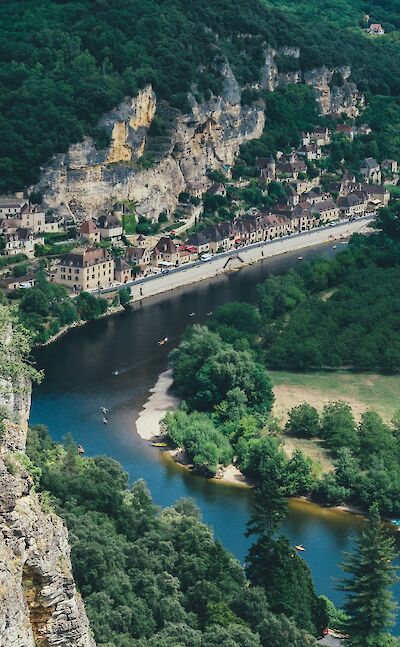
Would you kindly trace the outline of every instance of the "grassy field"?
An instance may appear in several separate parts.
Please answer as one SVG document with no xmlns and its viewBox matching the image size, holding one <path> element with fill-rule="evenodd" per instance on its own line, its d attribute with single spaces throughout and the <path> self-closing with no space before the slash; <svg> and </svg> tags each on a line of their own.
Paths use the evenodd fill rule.
<svg viewBox="0 0 400 647">
<path fill-rule="evenodd" d="M 394 412 L 400 408 L 400 375 L 382 375 L 371 373 L 360 373 L 343 371 L 331 372 L 296 373 L 281 371 L 271 371 L 270 374 L 274 384 L 275 401 L 274 414 L 285 422 L 288 411 L 294 406 L 306 402 L 314 406 L 319 410 L 329 401 L 343 400 L 352 407 L 355 418 L 358 420 L 363 412 L 368 409 L 376 410 L 386 422 L 390 422 Z"/>
</svg>

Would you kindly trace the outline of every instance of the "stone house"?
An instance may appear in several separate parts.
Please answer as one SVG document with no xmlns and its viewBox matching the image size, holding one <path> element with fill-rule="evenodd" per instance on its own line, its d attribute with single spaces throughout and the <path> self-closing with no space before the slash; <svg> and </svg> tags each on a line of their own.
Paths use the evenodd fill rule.
<svg viewBox="0 0 400 647">
<path fill-rule="evenodd" d="M 316 144 L 312 143 L 307 145 L 302 146 L 299 150 L 299 155 L 303 156 L 307 161 L 320 160 L 322 157 L 322 150 L 320 146 Z"/>
<path fill-rule="evenodd" d="M 333 221 L 339 219 L 340 215 L 340 210 L 334 201 L 330 197 L 314 204 L 310 206 L 310 211 L 314 217 L 322 223 Z"/>
<path fill-rule="evenodd" d="M 24 199 L 23 194 L 18 193 L 13 196 L 0 196 L 0 217 L 13 217 L 20 213 L 22 208 L 26 205 L 29 205 L 28 200 Z"/>
<path fill-rule="evenodd" d="M 105 249 L 89 247 L 86 249 L 77 249 L 61 257 L 59 264 L 56 266 L 55 271 L 52 277 L 53 281 L 71 288 L 75 291 L 81 291 L 107 287 L 114 282 L 114 276 L 115 262 Z"/>
<path fill-rule="evenodd" d="M 373 158 L 364 158 L 360 167 L 360 171 L 363 177 L 367 183 L 380 184 L 381 182 L 381 171 L 379 163 Z"/>
<path fill-rule="evenodd" d="M 335 131 L 337 135 L 338 134 L 342 135 L 347 138 L 353 141 L 355 133 L 353 126 L 352 126 L 348 124 L 338 124 Z"/>
<path fill-rule="evenodd" d="M 383 205 L 386 206 L 389 202 L 390 198 L 390 194 L 383 184 L 374 184 L 365 184 L 361 185 L 361 189 L 365 192 L 370 202 L 376 201 L 374 202 L 379 203 L 381 207 Z"/>
<path fill-rule="evenodd" d="M 114 273 L 115 281 L 123 284 L 132 279 L 132 271 L 130 266 L 125 260 L 121 258 L 116 258 L 114 264 Z"/>
<path fill-rule="evenodd" d="M 209 239 L 205 236 L 203 232 L 193 233 L 187 240 L 185 244 L 189 247 L 196 247 L 198 254 L 202 254 L 210 251 L 210 243 Z"/>
<path fill-rule="evenodd" d="M 214 183 L 213 183 L 209 189 L 208 188 L 207 194 L 212 195 L 219 195 L 225 197 L 227 193 L 226 189 L 223 183 L 216 182 Z"/>
<path fill-rule="evenodd" d="M 7 218 L 1 217 L 0 220 L 0 234 L 5 234 L 14 230 L 21 226 L 21 222 L 19 219 L 11 218 Z"/>
<path fill-rule="evenodd" d="M 97 221 L 97 227 L 100 233 L 100 238 L 103 240 L 116 240 L 122 237 L 123 232 L 123 228 L 121 223 L 119 219 L 115 216 L 108 214 L 99 217 Z"/>
<path fill-rule="evenodd" d="M 151 251 L 145 247 L 137 246 L 135 247 L 128 247 L 126 251 L 125 258 L 126 261 L 132 264 L 137 264 L 142 272 L 151 262 Z"/>
<path fill-rule="evenodd" d="M 45 212 L 39 210 L 38 206 L 32 206 L 27 203 L 24 204 L 19 213 L 20 225 L 21 227 L 31 229 L 35 233 L 46 233 L 46 217 Z"/>
<path fill-rule="evenodd" d="M 100 232 L 92 218 L 89 218 L 80 225 L 79 232 L 80 237 L 85 240 L 90 244 L 99 243 L 100 241 Z"/>
<path fill-rule="evenodd" d="M 338 197 L 337 204 L 340 210 L 341 215 L 345 217 L 351 217 L 360 216 L 364 214 L 366 209 L 367 203 L 366 195 L 365 194 L 353 192 L 343 197 Z"/>
<path fill-rule="evenodd" d="M 398 164 L 397 160 L 389 159 L 384 159 L 381 164 L 381 168 L 395 175 L 396 174 L 398 173 Z"/>
<path fill-rule="evenodd" d="M 4 289 L 8 292 L 17 289 L 26 289 L 35 286 L 35 278 L 33 274 L 29 274 L 24 276 L 18 277 L 14 277 L 12 276 L 6 277 L 0 281 L 0 287 Z"/>
<path fill-rule="evenodd" d="M 265 230 L 264 231 L 264 240 L 270 240 L 277 237 L 281 237 L 288 233 L 292 231 L 291 227 L 292 227 L 290 220 L 284 217 L 276 215 L 270 215 L 265 218 L 264 225 Z"/>
<path fill-rule="evenodd" d="M 171 263 L 175 265 L 179 265 L 179 258 L 178 249 L 174 242 L 169 237 L 163 236 L 157 243 L 151 253 L 151 263 L 157 266 L 160 261 Z"/>
<path fill-rule="evenodd" d="M 317 127 L 314 131 L 310 133 L 310 143 L 314 143 L 318 146 L 325 146 L 331 143 L 331 133 L 329 129 L 325 127 Z"/>
<path fill-rule="evenodd" d="M 34 232 L 30 229 L 19 227 L 15 229 L 11 229 L 5 234 L 4 239 L 5 246 L 4 253 L 7 256 L 13 256 L 17 254 L 23 253 L 29 258 L 34 258 L 35 244 L 43 244 L 43 237 L 34 235 Z"/>
<path fill-rule="evenodd" d="M 60 231 L 61 229 L 61 219 L 54 216 L 50 214 L 45 214 L 45 233 L 56 233 Z"/>
<path fill-rule="evenodd" d="M 367 32 L 371 35 L 376 36 L 381 36 L 385 34 L 385 33 L 384 29 L 380 23 L 372 23 L 369 27 Z"/>
</svg>

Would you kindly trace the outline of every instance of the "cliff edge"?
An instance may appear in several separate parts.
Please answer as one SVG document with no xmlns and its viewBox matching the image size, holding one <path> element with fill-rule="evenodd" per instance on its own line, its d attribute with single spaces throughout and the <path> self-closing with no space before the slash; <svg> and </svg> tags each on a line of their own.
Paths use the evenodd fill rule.
<svg viewBox="0 0 400 647">
<path fill-rule="evenodd" d="M 34 490 L 34 481 L 29 472 L 29 461 L 25 454 L 25 449 L 30 401 L 30 381 L 24 370 L 13 328 L 5 306 L 0 306 L 0 349 L 3 353 L 0 362 L 0 404 L 2 415 L 0 427 L 0 647 L 95 647 L 83 603 L 76 589 L 72 574 L 67 531 L 59 517 L 51 512 L 45 512 L 38 495 Z"/>
</svg>

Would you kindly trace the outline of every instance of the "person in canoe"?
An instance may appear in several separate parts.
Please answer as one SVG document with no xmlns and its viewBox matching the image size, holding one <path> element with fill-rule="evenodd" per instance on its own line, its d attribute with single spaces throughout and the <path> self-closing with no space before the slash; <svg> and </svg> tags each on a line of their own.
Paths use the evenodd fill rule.
<svg viewBox="0 0 400 647">
<path fill-rule="evenodd" d="M 107 408 L 103 407 L 101 407 L 102 412 L 105 417 L 106 415 L 109 411 Z"/>
<path fill-rule="evenodd" d="M 106 417 L 103 417 L 103 424 L 107 425 L 108 423 L 108 421 Z"/>
</svg>

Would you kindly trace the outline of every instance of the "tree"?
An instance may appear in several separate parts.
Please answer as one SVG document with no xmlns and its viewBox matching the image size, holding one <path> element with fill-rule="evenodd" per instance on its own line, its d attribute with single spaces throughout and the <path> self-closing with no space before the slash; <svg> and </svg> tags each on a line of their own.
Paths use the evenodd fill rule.
<svg viewBox="0 0 400 647">
<path fill-rule="evenodd" d="M 392 561 L 396 555 L 394 539 L 388 533 L 381 523 L 378 506 L 374 504 L 370 507 L 368 525 L 359 537 L 356 550 L 348 556 L 342 567 L 349 576 L 343 580 L 340 588 L 348 595 L 344 608 L 349 617 L 346 628 L 350 637 L 350 643 L 352 647 L 383 647 L 387 645 L 388 631 L 392 625 L 396 606 L 393 601 L 393 596 L 390 590 L 397 578 Z"/>
<path fill-rule="evenodd" d="M 76 303 L 79 314 L 82 319 L 88 320 L 96 318 L 105 312 L 107 308 L 107 301 L 104 299 L 97 298 L 93 295 L 87 292 L 81 292 L 76 299 Z"/>
<path fill-rule="evenodd" d="M 119 293 L 120 304 L 123 306 L 127 305 L 131 299 L 131 292 L 129 288 L 128 287 L 124 287 L 120 289 L 119 288 L 118 295 Z"/>
<path fill-rule="evenodd" d="M 320 429 L 320 423 L 318 411 L 306 402 L 291 409 L 289 413 L 288 420 L 285 426 L 286 433 L 298 437 L 311 438 L 319 435 Z"/>
<path fill-rule="evenodd" d="M 342 447 L 346 447 L 357 450 L 359 445 L 359 440 L 353 416 L 352 411 L 349 405 L 343 402 L 335 402 L 324 406 L 321 425 L 321 436 L 334 454 Z"/>
<path fill-rule="evenodd" d="M 264 535 L 249 549 L 246 565 L 246 572 L 252 584 L 263 588 L 270 608 L 274 613 L 283 613 L 294 620 L 297 626 L 302 628 L 312 634 L 318 634 L 327 623 L 323 613 L 324 606 L 316 595 L 308 565 L 295 552 L 286 538 L 280 537 L 275 540 L 268 536 Z"/>
<path fill-rule="evenodd" d="M 388 207 L 384 207 L 378 210 L 378 213 L 372 226 L 377 229 L 381 230 L 391 238 L 396 240 L 400 240 L 400 204 L 397 200 L 394 205 Z"/>
</svg>

